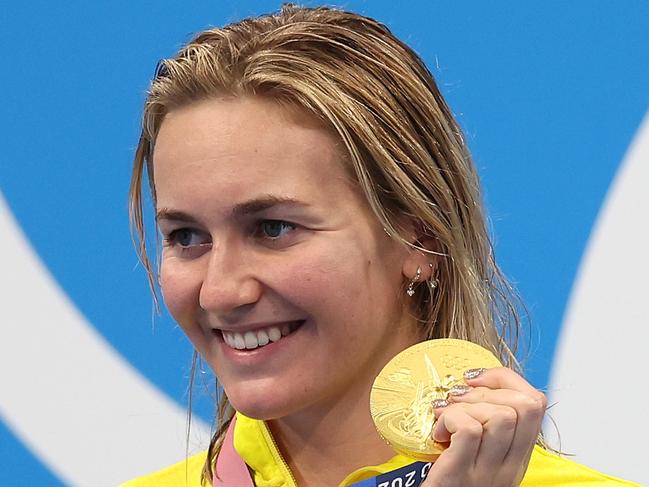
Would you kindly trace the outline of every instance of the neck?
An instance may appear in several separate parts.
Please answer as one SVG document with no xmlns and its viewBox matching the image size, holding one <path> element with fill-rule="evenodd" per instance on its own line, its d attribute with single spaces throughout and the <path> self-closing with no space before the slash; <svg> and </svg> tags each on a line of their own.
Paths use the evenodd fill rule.
<svg viewBox="0 0 649 487">
<path fill-rule="evenodd" d="M 396 454 L 378 434 L 370 415 L 369 400 L 371 388 L 374 379 L 390 358 L 400 351 L 423 339 L 416 327 L 405 326 L 402 321 L 401 332 L 395 336 L 386 337 L 386 344 L 391 340 L 391 350 L 386 350 L 385 356 L 380 357 L 374 356 L 372 365 L 366 368 L 364 373 L 352 380 L 345 389 L 346 393 L 328 402 L 318 402 L 311 406 L 293 414 L 267 422 L 284 458 L 288 464 L 296 480 L 299 485 L 322 485 L 331 486 L 338 485 L 350 473 L 362 467 L 384 463 Z"/>
<path fill-rule="evenodd" d="M 370 385 L 361 389 L 352 387 L 358 393 L 349 395 L 332 404 L 315 406 L 291 416 L 267 422 L 280 449 L 299 485 L 338 485 L 349 473 L 364 466 L 384 463 L 395 455 L 394 451 L 383 441 L 376 430 L 369 412 Z"/>
</svg>

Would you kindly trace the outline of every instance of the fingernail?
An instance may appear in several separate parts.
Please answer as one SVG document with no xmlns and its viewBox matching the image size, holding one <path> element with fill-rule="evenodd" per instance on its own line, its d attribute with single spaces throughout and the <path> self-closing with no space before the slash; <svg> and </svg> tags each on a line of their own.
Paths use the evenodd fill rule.
<svg viewBox="0 0 649 487">
<path fill-rule="evenodd" d="M 445 407 L 449 405 L 449 403 L 447 400 L 443 399 L 436 399 L 431 402 L 433 408 L 436 409 Z"/>
<path fill-rule="evenodd" d="M 464 378 L 468 380 L 477 378 L 480 375 L 487 369 L 483 368 L 477 368 L 475 369 L 470 369 L 464 372 Z"/>
<path fill-rule="evenodd" d="M 471 390 L 471 387 L 461 384 L 456 384 L 458 385 L 454 385 L 449 391 L 448 394 L 452 396 L 461 396 L 467 393 Z"/>
</svg>

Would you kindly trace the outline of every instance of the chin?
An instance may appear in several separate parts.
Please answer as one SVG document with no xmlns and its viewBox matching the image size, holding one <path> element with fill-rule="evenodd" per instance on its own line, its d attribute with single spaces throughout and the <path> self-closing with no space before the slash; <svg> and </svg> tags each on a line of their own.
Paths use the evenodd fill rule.
<svg viewBox="0 0 649 487">
<path fill-rule="evenodd" d="M 242 387 L 238 385 L 233 388 L 225 387 L 226 395 L 230 403 L 235 410 L 250 418 L 261 420 L 269 420 L 281 418 L 289 415 L 295 411 L 295 401 L 286 387 L 282 390 L 278 387 L 268 389 L 263 387 Z"/>
</svg>

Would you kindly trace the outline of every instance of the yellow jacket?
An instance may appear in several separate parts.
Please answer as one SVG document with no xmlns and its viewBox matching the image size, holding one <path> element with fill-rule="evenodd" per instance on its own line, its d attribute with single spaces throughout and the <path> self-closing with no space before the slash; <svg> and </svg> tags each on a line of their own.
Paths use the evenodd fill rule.
<svg viewBox="0 0 649 487">
<path fill-rule="evenodd" d="M 254 473 L 254 482 L 257 487 L 297 487 L 289 468 L 284 461 L 264 421 L 252 419 L 237 413 L 237 421 L 234 432 L 234 448 Z M 539 447 L 535 447 L 524 479 L 520 487 L 598 487 L 631 486 L 640 487 L 639 485 L 602 474 L 582 465 L 550 453 Z M 208 487 L 200 484 L 200 475 L 207 453 L 200 453 L 158 472 L 125 483 L 121 487 Z M 413 460 L 402 455 L 397 455 L 382 465 L 364 467 L 351 473 L 338 486 L 343 487 L 399 468 L 411 464 Z"/>
</svg>

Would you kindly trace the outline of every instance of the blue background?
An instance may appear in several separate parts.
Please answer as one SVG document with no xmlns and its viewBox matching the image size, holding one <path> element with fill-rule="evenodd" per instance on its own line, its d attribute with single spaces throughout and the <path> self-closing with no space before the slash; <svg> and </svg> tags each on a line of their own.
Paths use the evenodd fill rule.
<svg viewBox="0 0 649 487">
<path fill-rule="evenodd" d="M 477 1 L 352 1 L 336 4 L 380 19 L 424 57 L 467 134 L 484 186 L 500 263 L 526 300 L 534 326 L 526 369 L 535 386 L 546 387 L 555 344 L 566 302 L 589 234 L 611 180 L 649 104 L 649 3 L 643 0 L 611 1 L 482 2 Z M 191 349 L 183 335 L 166 314 L 154 319 L 145 276 L 135 257 L 129 234 L 126 197 L 144 93 L 158 59 L 172 55 L 195 31 L 278 8 L 278 1 L 89 2 L 74 0 L 65 2 L 14 2 L 0 7 L 0 86 L 3 92 L 0 122 L 0 189 L 41 258 L 84 315 L 123 356 L 165 392 L 184 404 Z M 60 485 L 0 422 L 0 485 Z M 198 414 L 209 421 L 212 411 L 207 398 L 198 404 Z"/>
</svg>

